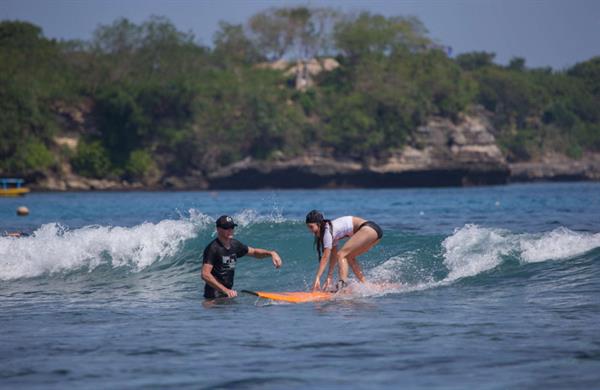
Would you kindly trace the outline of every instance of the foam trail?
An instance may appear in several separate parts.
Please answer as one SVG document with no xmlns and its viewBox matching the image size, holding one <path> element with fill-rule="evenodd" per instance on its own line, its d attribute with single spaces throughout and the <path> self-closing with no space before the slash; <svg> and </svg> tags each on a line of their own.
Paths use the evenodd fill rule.
<svg viewBox="0 0 600 390">
<path fill-rule="evenodd" d="M 419 251 L 412 251 L 400 255 L 394 256 L 376 267 L 367 272 L 367 283 L 363 284 L 357 284 L 356 289 L 360 295 L 366 295 L 373 294 L 406 292 L 429 288 L 434 281 L 432 275 L 432 271 L 425 266 L 419 257 Z"/>
<path fill-rule="evenodd" d="M 449 273 L 441 280 L 434 280 L 433 271 L 422 267 L 423 259 L 419 259 L 418 253 L 409 253 L 393 257 L 369 271 L 368 279 L 374 282 L 375 287 L 368 285 L 356 285 L 356 291 L 361 296 L 381 294 L 381 285 L 390 293 L 405 292 L 425 289 L 450 284 L 459 279 L 479 275 L 495 268 L 502 263 L 507 256 L 516 257 L 523 264 L 556 260 L 564 260 L 584 254 L 596 248 L 600 248 L 600 233 L 594 234 L 574 231 L 561 227 L 549 232 L 532 234 L 527 233 L 516 234 L 504 229 L 488 228 L 470 224 L 457 229 L 441 243 L 443 263 Z M 412 279 L 412 283 L 400 282 Z"/>
<path fill-rule="evenodd" d="M 210 218 L 190 209 L 190 217 L 183 220 L 164 220 L 157 223 L 145 223 L 132 227 L 89 226 L 73 230 L 69 230 L 58 224 L 52 223 L 41 226 L 32 236 L 23 238 L 0 238 L 0 280 L 9 280 L 28 277 L 35 277 L 43 274 L 75 270 L 85 268 L 91 271 L 102 264 L 110 264 L 113 268 L 127 266 L 136 271 L 143 269 L 158 261 L 175 254 L 184 241 L 195 236 L 198 229 L 206 225 Z"/>
<path fill-rule="evenodd" d="M 369 272 L 369 279 L 373 279 L 380 282 L 398 279 L 402 279 L 403 275 L 401 271 L 401 267 L 410 259 L 404 256 L 396 256 L 392 257 Z"/>
<path fill-rule="evenodd" d="M 448 272 L 444 278 L 436 280 L 434 276 L 435 270 L 440 267 L 435 267 L 430 259 L 424 259 L 418 251 L 394 256 L 373 269 L 369 271 L 369 279 L 377 285 L 387 286 L 390 293 L 406 292 L 422 290 L 450 284 L 461 278 L 473 276 L 494 268 L 502 262 L 502 256 L 510 254 L 515 248 L 510 232 L 500 229 L 494 229 L 482 228 L 475 225 L 468 225 L 455 230 L 453 234 L 441 242 L 443 265 Z M 361 295 L 368 295 L 370 290 L 374 294 L 379 294 L 379 288 L 373 288 L 367 286 L 358 288 Z"/>
</svg>

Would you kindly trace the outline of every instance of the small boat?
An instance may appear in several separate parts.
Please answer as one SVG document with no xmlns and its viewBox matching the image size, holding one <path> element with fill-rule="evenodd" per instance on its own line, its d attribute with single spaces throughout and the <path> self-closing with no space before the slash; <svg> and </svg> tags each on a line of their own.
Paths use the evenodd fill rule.
<svg viewBox="0 0 600 390">
<path fill-rule="evenodd" d="M 0 178 L 0 196 L 21 196 L 27 194 L 30 190 L 23 186 L 24 180 L 15 178 Z"/>
</svg>

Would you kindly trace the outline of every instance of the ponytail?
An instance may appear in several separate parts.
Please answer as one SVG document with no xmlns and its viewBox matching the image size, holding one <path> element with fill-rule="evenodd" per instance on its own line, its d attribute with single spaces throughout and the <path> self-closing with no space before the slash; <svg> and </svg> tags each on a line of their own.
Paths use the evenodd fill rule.
<svg viewBox="0 0 600 390">
<path fill-rule="evenodd" d="M 329 229 L 331 234 L 333 234 L 333 230 L 331 220 L 324 219 L 320 222 L 319 227 L 319 237 L 315 237 L 315 246 L 317 250 L 318 256 L 318 261 L 320 261 L 322 254 L 324 250 L 324 239 L 325 229 L 327 225 L 329 225 Z"/>
</svg>

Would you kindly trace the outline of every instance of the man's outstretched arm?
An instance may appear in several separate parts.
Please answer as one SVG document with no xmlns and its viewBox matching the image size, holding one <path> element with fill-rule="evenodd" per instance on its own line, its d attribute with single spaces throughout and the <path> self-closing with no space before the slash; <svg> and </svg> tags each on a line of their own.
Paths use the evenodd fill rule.
<svg viewBox="0 0 600 390">
<path fill-rule="evenodd" d="M 248 255 L 256 258 L 260 258 L 271 257 L 274 265 L 277 268 L 281 267 L 282 263 L 282 261 L 280 257 L 277 252 L 259 248 L 256 248 L 248 247 Z"/>
</svg>

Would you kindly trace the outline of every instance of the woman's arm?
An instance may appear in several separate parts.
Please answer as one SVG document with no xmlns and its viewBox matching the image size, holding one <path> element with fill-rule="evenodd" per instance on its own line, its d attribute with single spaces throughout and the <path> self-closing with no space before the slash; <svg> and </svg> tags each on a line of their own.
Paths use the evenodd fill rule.
<svg viewBox="0 0 600 390">
<path fill-rule="evenodd" d="M 333 276 L 337 262 L 337 247 L 333 247 L 331 253 L 329 261 L 329 267 L 327 276 L 325 284 L 323 286 L 323 290 L 327 290 L 330 286 L 333 286 Z"/>
<path fill-rule="evenodd" d="M 323 253 L 319 263 L 319 266 L 315 280 L 313 284 L 312 290 L 318 290 L 320 287 L 320 278 L 324 271 L 326 267 L 331 254 L 331 249 L 326 247 L 323 251 Z"/>
</svg>

